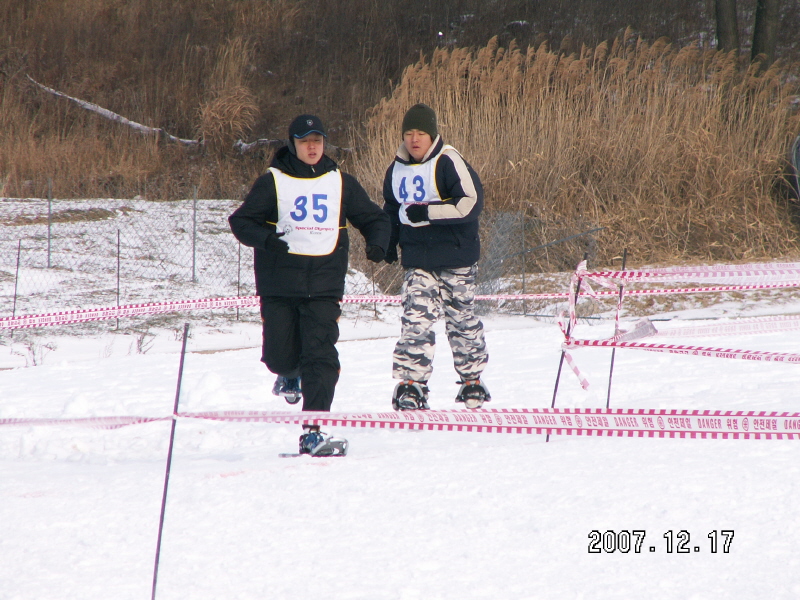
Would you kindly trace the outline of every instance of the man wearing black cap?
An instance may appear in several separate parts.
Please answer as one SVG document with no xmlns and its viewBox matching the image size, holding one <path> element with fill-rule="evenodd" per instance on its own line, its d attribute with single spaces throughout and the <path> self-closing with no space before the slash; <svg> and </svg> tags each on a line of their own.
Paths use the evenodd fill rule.
<svg viewBox="0 0 800 600">
<path fill-rule="evenodd" d="M 272 392 L 293 404 L 303 397 L 303 411 L 330 411 L 340 367 L 336 345 L 339 336 L 338 323 L 348 261 L 347 220 L 365 237 L 367 258 L 374 262 L 383 261 L 390 237 L 390 219 L 370 198 L 355 178 L 340 171 L 336 162 L 325 154 L 325 131 L 321 120 L 313 115 L 300 115 L 290 124 L 288 144 L 277 152 L 267 173 L 257 179 L 242 204 L 229 218 L 232 232 L 241 243 L 254 248 L 254 262 L 257 293 L 260 297 L 263 332 L 262 362 L 278 377 Z M 300 442 L 300 452 L 315 455 L 346 453 L 346 441 L 324 438 L 317 427 L 306 427 Z"/>
<path fill-rule="evenodd" d="M 453 147 L 445 144 L 439 135 L 435 111 L 425 104 L 416 104 L 407 111 L 402 124 L 403 142 L 385 176 L 383 189 L 384 207 L 392 221 L 392 234 L 386 258 L 387 263 L 397 261 L 397 244 L 402 250 L 402 264 L 406 269 L 402 293 L 403 314 L 401 335 L 393 353 L 393 377 L 400 380 L 395 389 L 392 401 L 395 410 L 429 409 L 427 382 L 431 374 L 435 345 L 433 326 L 440 312 L 444 312 L 447 333 L 454 359 L 454 366 L 461 380 L 455 400 L 470 408 L 480 408 L 491 396 L 480 378 L 488 359 L 482 324 L 474 312 L 475 280 L 480 249 L 478 218 L 483 206 L 483 189 L 478 175 Z"/>
</svg>

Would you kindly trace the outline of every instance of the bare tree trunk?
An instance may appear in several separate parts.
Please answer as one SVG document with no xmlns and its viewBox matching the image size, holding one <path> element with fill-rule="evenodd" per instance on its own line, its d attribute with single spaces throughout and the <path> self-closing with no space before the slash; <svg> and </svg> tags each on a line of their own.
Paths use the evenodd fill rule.
<svg viewBox="0 0 800 600">
<path fill-rule="evenodd" d="M 756 60 L 758 56 L 763 54 L 765 58 L 763 64 L 765 67 L 771 65 L 775 60 L 775 55 L 777 40 L 777 36 L 779 9 L 779 0 L 757 0 L 751 60 Z"/>
<path fill-rule="evenodd" d="M 726 52 L 740 49 L 737 13 L 737 7 L 736 0 L 715 0 L 717 44 L 718 49 Z"/>
</svg>

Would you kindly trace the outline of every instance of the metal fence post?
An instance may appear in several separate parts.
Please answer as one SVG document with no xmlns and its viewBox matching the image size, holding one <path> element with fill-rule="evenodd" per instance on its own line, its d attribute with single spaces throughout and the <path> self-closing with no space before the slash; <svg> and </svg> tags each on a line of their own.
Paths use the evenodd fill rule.
<svg viewBox="0 0 800 600">
<path fill-rule="evenodd" d="M 520 211 L 521 217 L 521 231 L 522 253 L 522 295 L 526 294 L 526 239 L 525 232 L 526 234 L 525 210 Z M 523 298 L 522 304 L 523 310 L 523 316 L 527 316 L 527 309 L 526 302 Z"/>
<path fill-rule="evenodd" d="M 166 465 L 158 531 L 156 554 L 155 555 L 151 600 L 155 600 L 156 596 L 157 583 L 164 522 L 169 480 L 171 472 L 171 466 L 173 454 L 174 442 L 180 396 L 189 327 L 188 321 L 184 326 L 176 393 L 173 410 L 169 444 Z"/>
<path fill-rule="evenodd" d="M 238 243 L 237 273 L 237 298 L 241 297 L 241 243 Z M 239 319 L 239 306 L 237 306 L 236 311 L 236 316 L 237 322 Z"/>
<path fill-rule="evenodd" d="M 552 410 L 555 406 L 563 364 L 566 356 L 566 349 L 562 349 L 554 389 L 551 405 Z M 576 282 L 575 295 L 575 304 L 574 308 L 577 321 L 577 304 L 580 296 L 582 279 L 579 277 Z M 567 323 L 565 339 L 569 340 L 571 334 L 572 324 L 572 316 L 570 315 Z M 583 261 L 588 260 L 588 253 L 584 253 Z M 545 441 L 549 443 L 550 433 L 547 433 Z"/>
<path fill-rule="evenodd" d="M 375 263 L 370 261 L 372 293 L 373 297 L 376 296 L 375 277 Z M 378 309 L 377 307 L 378 305 L 376 301 L 373 305 L 374 309 L 374 316 L 377 320 L 378 316 Z"/>
<path fill-rule="evenodd" d="M 51 268 L 51 236 L 52 214 L 52 178 L 48 178 L 48 222 L 47 245 L 47 268 Z"/>
<path fill-rule="evenodd" d="M 121 259 L 121 250 L 120 233 L 120 229 L 117 229 L 117 252 L 116 287 L 116 296 L 117 306 L 119 309 L 120 303 L 120 281 Z M 116 319 L 116 329 L 119 330 L 119 316 Z"/>
<path fill-rule="evenodd" d="M 18 292 L 19 271 L 20 267 L 21 245 L 21 238 L 18 243 L 18 249 L 16 263 L 15 279 L 13 300 L 12 317 L 16 317 L 16 307 Z M 11 339 L 13 339 L 15 329 L 11 329 Z"/>
<path fill-rule="evenodd" d="M 612 348 L 609 375 L 606 408 L 610 408 L 610 398 L 615 357 L 615 353 L 616 347 Z M 616 314 L 614 334 L 616 336 L 619 332 L 619 314 L 624 292 L 624 286 L 620 284 L 619 289 L 618 305 Z M 627 248 L 623 248 L 623 252 L 621 266 L 622 271 L 626 270 L 627 252 Z"/>
<path fill-rule="evenodd" d="M 197 283 L 196 272 L 196 245 L 197 223 L 197 198 L 198 190 L 197 186 L 194 186 L 193 201 L 193 223 L 192 246 L 192 283 Z"/>
</svg>

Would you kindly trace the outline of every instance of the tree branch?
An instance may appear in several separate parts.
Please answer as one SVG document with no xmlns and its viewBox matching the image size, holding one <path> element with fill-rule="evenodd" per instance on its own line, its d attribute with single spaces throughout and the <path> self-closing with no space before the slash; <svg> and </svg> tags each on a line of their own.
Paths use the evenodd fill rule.
<svg viewBox="0 0 800 600">
<path fill-rule="evenodd" d="M 48 87 L 36 81 L 28 75 L 26 77 L 39 88 L 55 96 L 69 100 L 84 109 L 99 115 L 107 119 L 127 126 L 144 135 L 154 135 L 166 141 L 192 147 L 202 147 L 204 144 L 203 140 L 184 139 L 171 135 L 163 129 L 150 127 L 130 120 L 114 112 L 92 103 L 68 95 Z M 277 149 L 287 144 L 286 140 L 272 139 L 261 139 L 248 143 L 240 139 L 233 143 L 233 148 L 241 154 L 247 154 L 259 148 L 266 147 L 273 149 Z M 326 153 L 333 154 L 337 156 L 346 156 L 353 152 L 354 148 L 342 148 L 326 143 Z"/>
<path fill-rule="evenodd" d="M 286 140 L 274 139 L 259 139 L 253 142 L 247 143 L 240 139 L 233 143 L 233 148 L 243 154 L 245 154 L 262 147 L 268 147 L 273 149 L 277 149 L 287 144 Z"/>
<path fill-rule="evenodd" d="M 130 120 L 114 112 L 89 102 L 78 99 L 48 87 L 36 81 L 28 75 L 25 75 L 29 80 L 41 89 L 51 94 L 68 100 L 76 104 L 82 108 L 100 115 L 109 120 L 126 125 L 145 135 L 154 135 L 167 141 L 188 146 L 199 146 L 203 144 L 200 140 L 183 139 L 172 135 L 161 128 L 153 128 Z"/>
</svg>

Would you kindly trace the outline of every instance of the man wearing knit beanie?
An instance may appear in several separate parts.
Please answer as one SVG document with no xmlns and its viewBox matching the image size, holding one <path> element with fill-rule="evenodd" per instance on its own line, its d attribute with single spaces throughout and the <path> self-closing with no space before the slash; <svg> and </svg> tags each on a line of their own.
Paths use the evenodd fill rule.
<svg viewBox="0 0 800 600">
<path fill-rule="evenodd" d="M 402 124 L 402 133 L 415 129 L 427 133 L 433 141 L 438 135 L 438 131 L 436 114 L 432 108 L 422 102 L 411 107 L 405 115 Z"/>
<path fill-rule="evenodd" d="M 429 409 L 427 381 L 431 375 L 435 344 L 434 324 L 441 312 L 445 315 L 448 336 L 461 386 L 456 395 L 456 402 L 463 402 L 467 408 L 480 408 L 491 396 L 480 378 L 488 359 L 482 324 L 474 312 L 475 280 L 480 249 L 478 219 L 483 206 L 483 189 L 478 175 L 452 146 L 445 145 L 439 134 L 436 114 L 430 106 L 421 103 L 413 106 L 406 112 L 402 122 L 403 141 L 383 181 L 384 209 L 389 215 L 392 225 L 392 235 L 386 257 L 387 263 L 398 260 L 397 245 L 401 248 L 403 266 L 406 270 L 402 294 L 403 315 L 401 335 L 393 353 L 393 377 L 399 380 L 391 400 L 395 410 Z"/>
</svg>

